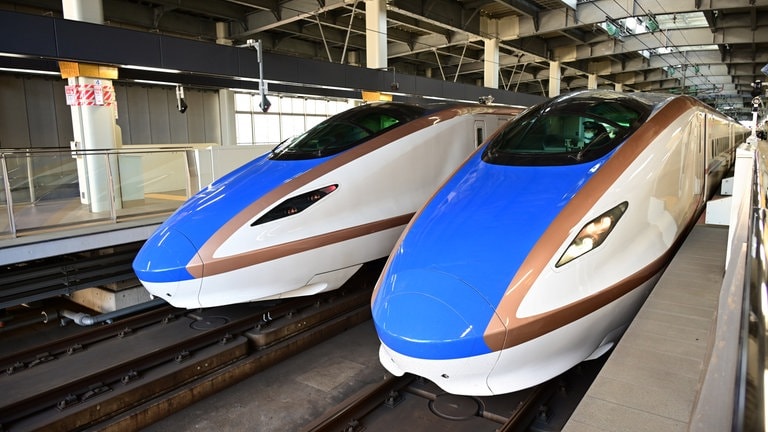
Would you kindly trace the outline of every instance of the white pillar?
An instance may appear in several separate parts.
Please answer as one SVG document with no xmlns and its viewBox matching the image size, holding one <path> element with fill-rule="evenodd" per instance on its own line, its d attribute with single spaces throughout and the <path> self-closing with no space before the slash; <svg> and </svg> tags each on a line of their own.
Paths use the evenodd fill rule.
<svg viewBox="0 0 768 432">
<path fill-rule="evenodd" d="M 97 151 L 114 149 L 118 141 L 115 120 L 115 102 L 113 97 L 112 101 L 103 105 L 80 105 L 71 107 L 73 125 L 74 139 L 79 145 L 79 149 L 86 150 L 86 155 L 82 158 L 85 163 L 77 168 L 84 170 L 83 175 L 79 175 L 81 195 L 81 203 L 90 204 L 91 212 L 102 212 L 111 210 L 110 204 L 114 202 L 115 208 L 121 208 L 119 171 L 117 157 Z M 79 92 L 88 92 L 87 88 L 101 88 L 101 93 L 114 92 L 111 80 L 80 76 L 68 79 L 68 84 L 79 89 Z M 112 188 L 110 193 L 110 181 Z"/>
<path fill-rule="evenodd" d="M 91 212 L 102 212 L 121 207 L 119 170 L 117 156 L 108 156 L 104 153 L 98 154 L 97 150 L 110 150 L 116 148 L 116 144 L 119 140 L 115 121 L 116 117 L 116 103 L 112 81 L 104 77 L 98 65 L 84 65 L 74 64 L 76 71 L 67 70 L 68 85 L 75 89 L 82 97 L 77 97 L 77 102 L 71 106 L 74 139 L 79 149 L 87 151 L 86 156 L 78 158 L 78 173 L 81 202 L 90 205 Z M 103 10 L 101 1 L 75 0 L 62 0 L 63 14 L 65 19 L 84 21 L 97 24 L 103 24 Z"/>
<path fill-rule="evenodd" d="M 228 89 L 220 89 L 218 93 L 219 97 L 220 135 L 221 139 L 220 146 L 233 146 L 237 145 L 236 138 L 235 112 L 234 101 L 234 92 Z M 229 24 L 225 22 L 216 22 L 216 43 L 224 45 L 232 45 L 232 40 L 229 33 Z"/>
<path fill-rule="evenodd" d="M 232 45 L 233 43 L 232 39 L 230 39 L 229 24 L 226 22 L 216 22 L 216 43 L 224 45 Z"/>
<path fill-rule="evenodd" d="M 588 74 L 588 89 L 592 90 L 597 89 L 597 74 L 593 73 L 589 73 L 591 74 Z"/>
<path fill-rule="evenodd" d="M 387 68 L 387 43 L 386 4 L 386 0 L 366 0 L 366 9 L 365 13 L 366 23 L 366 67 L 373 69 Z"/>
<path fill-rule="evenodd" d="M 549 97 L 556 97 L 560 95 L 561 77 L 561 70 L 559 61 L 550 61 L 549 78 Z"/>
<path fill-rule="evenodd" d="M 221 146 L 233 146 L 237 145 L 236 140 L 235 109 L 234 92 L 228 89 L 221 89 L 219 92 L 219 104 L 221 131 Z"/>
<path fill-rule="evenodd" d="M 499 88 L 499 40 L 494 38 L 495 39 L 484 39 L 484 87 Z"/>
<path fill-rule="evenodd" d="M 62 0 L 63 18 L 71 20 L 80 21 L 98 24 L 103 24 L 103 8 L 101 0 Z"/>
<path fill-rule="evenodd" d="M 623 92 L 623 84 L 621 83 L 615 83 L 614 88 L 615 91 L 619 92 Z"/>
</svg>

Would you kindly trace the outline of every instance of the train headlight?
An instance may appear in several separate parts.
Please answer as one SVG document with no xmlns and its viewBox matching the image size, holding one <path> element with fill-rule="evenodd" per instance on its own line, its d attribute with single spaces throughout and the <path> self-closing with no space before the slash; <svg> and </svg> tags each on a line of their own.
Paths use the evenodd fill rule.
<svg viewBox="0 0 768 432">
<path fill-rule="evenodd" d="M 555 266 L 559 267 L 577 258 L 598 247 L 605 239 L 625 212 L 628 207 L 628 202 L 623 202 L 599 216 L 588 223 L 582 228 L 576 237 L 571 243 Z"/>
<path fill-rule="evenodd" d="M 299 213 L 326 196 L 338 188 L 338 184 L 334 184 L 322 188 L 299 195 L 288 199 L 279 204 L 251 224 L 251 226 L 255 226 L 264 223 L 282 218 Z"/>
</svg>

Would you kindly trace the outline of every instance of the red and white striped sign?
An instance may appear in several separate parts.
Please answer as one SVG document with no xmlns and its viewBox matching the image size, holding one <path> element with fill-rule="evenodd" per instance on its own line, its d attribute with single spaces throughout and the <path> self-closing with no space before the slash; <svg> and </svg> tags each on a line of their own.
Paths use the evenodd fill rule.
<svg viewBox="0 0 768 432">
<path fill-rule="evenodd" d="M 104 106 L 108 107 L 114 105 L 115 100 L 113 87 L 108 85 L 92 84 L 77 84 L 65 86 L 66 99 L 67 105 L 74 106 Z"/>
</svg>

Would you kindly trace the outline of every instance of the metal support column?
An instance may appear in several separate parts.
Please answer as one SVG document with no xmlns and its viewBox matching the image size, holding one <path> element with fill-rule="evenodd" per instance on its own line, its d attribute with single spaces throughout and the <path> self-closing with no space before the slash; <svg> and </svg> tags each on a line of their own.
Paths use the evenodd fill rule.
<svg viewBox="0 0 768 432">
<path fill-rule="evenodd" d="M 499 80 L 498 81 L 499 71 L 499 40 L 494 38 L 495 39 L 484 39 L 484 87 L 498 88 Z"/>
<path fill-rule="evenodd" d="M 85 152 L 85 156 L 78 156 L 78 168 L 80 184 L 81 202 L 89 204 L 92 212 L 114 211 L 120 204 L 118 165 L 116 156 L 97 151 L 115 149 L 119 140 L 115 121 L 116 115 L 116 103 L 111 79 L 116 78 L 118 69 L 108 66 L 60 62 L 62 77 L 67 79 L 70 92 L 67 103 L 71 105 L 75 148 Z M 103 9 L 101 1 L 73 0 L 62 0 L 63 16 L 67 19 L 103 24 Z M 107 161 L 108 156 L 115 160 Z"/>
<path fill-rule="evenodd" d="M 588 74 L 588 89 L 592 90 L 597 89 L 597 74 L 593 73 L 589 73 L 591 74 Z"/>
<path fill-rule="evenodd" d="M 560 95 L 561 79 L 561 72 L 560 61 L 550 61 L 549 78 L 549 97 L 556 97 Z"/>
<path fill-rule="evenodd" d="M 386 21 L 387 17 L 385 0 L 366 0 L 366 9 L 365 13 L 366 25 L 366 66 L 371 69 L 379 69 L 387 67 L 387 28 Z"/>
</svg>

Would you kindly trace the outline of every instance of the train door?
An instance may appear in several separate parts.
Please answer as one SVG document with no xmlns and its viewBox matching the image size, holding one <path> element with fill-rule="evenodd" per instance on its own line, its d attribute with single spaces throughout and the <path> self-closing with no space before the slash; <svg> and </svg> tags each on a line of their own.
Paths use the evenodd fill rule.
<svg viewBox="0 0 768 432">
<path fill-rule="evenodd" d="M 476 148 L 483 144 L 485 140 L 486 136 L 486 124 L 485 120 L 475 120 L 473 129 L 474 133 L 474 139 Z"/>
<path fill-rule="evenodd" d="M 695 125 L 694 129 L 695 133 L 692 137 L 696 147 L 696 159 L 695 164 L 696 168 L 695 173 L 696 190 L 702 206 L 706 200 L 704 194 L 708 187 L 707 165 L 708 156 L 707 158 L 708 146 L 706 144 L 707 140 L 708 120 L 708 114 L 699 111 L 696 116 Z"/>
</svg>

